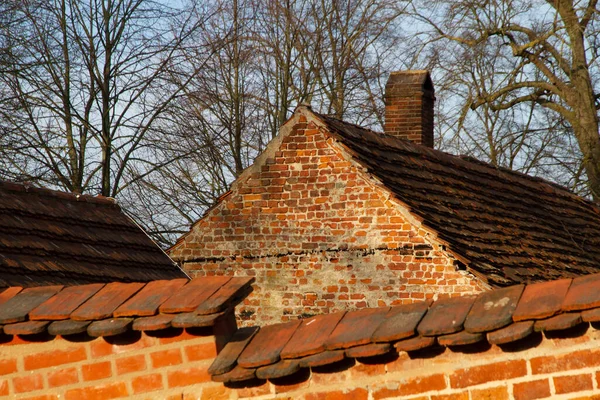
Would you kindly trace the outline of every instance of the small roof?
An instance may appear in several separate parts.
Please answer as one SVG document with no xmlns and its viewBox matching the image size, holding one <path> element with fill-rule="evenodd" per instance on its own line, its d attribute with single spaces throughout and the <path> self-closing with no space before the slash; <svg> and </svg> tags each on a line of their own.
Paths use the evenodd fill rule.
<svg viewBox="0 0 600 400">
<path fill-rule="evenodd" d="M 405 305 L 336 313 L 262 327 L 243 328 L 237 331 L 215 360 L 208 370 L 214 381 L 223 382 L 248 381 L 254 379 L 270 379 L 291 375 L 303 368 L 330 365 L 346 359 L 369 358 L 371 363 L 385 363 L 386 355 L 391 356 L 399 352 L 410 352 L 438 346 L 459 348 L 472 345 L 471 352 L 484 351 L 488 343 L 500 346 L 514 344 L 536 332 L 558 332 L 600 321 L 600 273 L 571 279 L 564 279 L 527 285 L 523 284 L 497 289 L 474 296 L 457 297 Z M 349 362 L 335 365 L 353 365 Z"/>
<path fill-rule="evenodd" d="M 28 185 L 0 181 L 0 287 L 17 286 L 25 287 L 58 284 L 75 284 L 118 281 L 124 282 L 145 281 L 186 277 L 185 273 L 163 252 L 133 220 L 128 217 L 112 199 L 73 194 L 32 187 Z"/>
<path fill-rule="evenodd" d="M 190 279 L 159 280 L 142 283 L 98 283 L 64 287 L 60 285 L 27 288 L 11 287 L 0 293 L 0 332 L 9 335 L 21 335 L 38 334 L 46 332 L 52 335 L 68 335 L 86 333 L 93 337 L 118 335 L 127 331 L 156 331 L 172 327 L 183 328 L 213 326 L 218 318 L 231 311 L 235 305 L 249 294 L 254 278 L 244 278 L 219 276 Z"/>
<path fill-rule="evenodd" d="M 547 181 L 469 158 L 451 155 L 395 137 L 376 132 L 326 116 L 312 113 L 323 122 L 334 137 L 348 149 L 352 157 L 377 179 L 425 225 L 433 230 L 444 244 L 480 278 L 495 286 L 501 286 L 571 277 L 600 272 L 600 206 Z"/>
</svg>

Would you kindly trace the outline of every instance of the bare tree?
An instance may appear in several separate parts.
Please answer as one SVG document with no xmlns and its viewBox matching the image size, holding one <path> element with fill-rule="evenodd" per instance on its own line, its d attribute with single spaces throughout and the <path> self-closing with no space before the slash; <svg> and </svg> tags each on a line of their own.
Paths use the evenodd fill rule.
<svg viewBox="0 0 600 400">
<path fill-rule="evenodd" d="M 600 200 L 600 141 L 597 110 L 598 94 L 597 32 L 598 24 L 597 0 L 582 1 L 564 0 L 549 1 L 533 0 L 504 0 L 495 2 L 439 1 L 415 4 L 413 11 L 415 16 L 430 28 L 428 40 L 442 40 L 453 52 L 463 54 L 469 51 L 500 53 L 503 62 L 493 64 L 494 84 L 477 85 L 477 92 L 472 92 L 469 106 L 473 109 L 486 108 L 490 112 L 515 109 L 527 103 L 546 109 L 556 114 L 558 123 L 564 121 L 568 124 L 567 135 L 571 132 L 576 139 L 582 159 L 581 164 L 587 177 L 587 191 L 596 201 Z M 475 78 L 469 84 L 478 83 Z M 524 121 L 528 118 L 525 112 Z"/>
<path fill-rule="evenodd" d="M 0 99 L 0 116 L 3 132 L 0 140 L 1 168 L 6 176 L 40 182 L 72 191 L 99 193 L 106 196 L 115 196 L 132 182 L 129 169 L 135 163 L 137 168 L 157 168 L 154 162 L 147 163 L 146 139 L 171 102 L 180 96 L 183 85 L 173 85 L 170 67 L 177 64 L 182 48 L 198 25 L 182 19 L 182 14 L 159 3 L 148 0 L 106 0 L 96 1 L 74 0 L 4 2 L 3 7 L 13 6 L 12 19 L 2 26 L 2 35 L 8 44 L 2 48 L 0 83 L 11 95 Z M 201 69 L 201 61 L 195 66 Z M 193 72 L 186 79 L 192 79 Z"/>
</svg>

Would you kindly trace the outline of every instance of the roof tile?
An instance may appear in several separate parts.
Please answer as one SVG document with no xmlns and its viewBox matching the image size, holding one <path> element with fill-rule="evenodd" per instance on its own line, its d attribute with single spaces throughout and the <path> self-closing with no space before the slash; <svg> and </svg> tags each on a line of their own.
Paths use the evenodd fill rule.
<svg viewBox="0 0 600 400">
<path fill-rule="evenodd" d="M 344 359 L 345 354 L 344 350 L 337 350 L 327 351 L 304 357 L 299 360 L 300 367 L 304 368 L 307 367 L 316 367 L 323 366 L 335 363 L 340 361 Z"/>
<path fill-rule="evenodd" d="M 216 313 L 225 309 L 231 302 L 240 297 L 240 295 L 245 296 L 245 291 L 250 288 L 251 283 L 256 279 L 252 277 L 234 277 L 225 284 L 205 301 L 204 301 L 195 309 L 195 313 L 201 315 Z"/>
<path fill-rule="evenodd" d="M 237 330 L 232 337 L 219 354 L 208 370 L 209 373 L 214 375 L 223 374 L 232 370 L 237 364 L 238 358 L 242 352 L 259 329 L 258 327 L 245 327 Z"/>
<path fill-rule="evenodd" d="M 600 274 L 582 276 L 574 279 L 573 280 L 562 304 L 562 310 L 567 311 L 576 311 L 583 310 L 600 306 Z"/>
<path fill-rule="evenodd" d="M 239 366 L 235 366 L 232 370 L 222 374 L 217 374 L 212 376 L 212 380 L 218 382 L 234 382 L 245 381 L 253 379 L 257 376 L 255 375 L 256 369 L 254 368 L 247 369 Z"/>
<path fill-rule="evenodd" d="M 45 331 L 46 327 L 49 323 L 49 321 L 25 321 L 27 322 L 22 322 L 3 326 L 4 333 L 8 335 L 26 335 L 37 334 L 41 333 Z"/>
<path fill-rule="evenodd" d="M 203 327 L 212 326 L 218 318 L 225 314 L 223 312 L 214 314 L 206 315 L 197 315 L 192 312 L 188 313 L 182 313 L 178 314 L 172 319 L 171 324 L 173 327 L 182 328 Z"/>
<path fill-rule="evenodd" d="M 436 342 L 436 338 L 432 337 L 418 336 L 418 337 L 402 340 L 394 344 L 394 347 L 399 351 L 404 351 L 406 352 L 419 350 L 433 346 Z"/>
<path fill-rule="evenodd" d="M 443 346 L 459 346 L 472 344 L 477 343 L 485 339 L 485 335 L 479 332 L 477 333 L 473 333 L 466 331 L 462 331 L 456 333 L 440 336 L 437 339 L 438 343 Z"/>
<path fill-rule="evenodd" d="M 153 316 L 136 318 L 132 325 L 132 329 L 138 331 L 151 331 L 169 328 L 171 326 L 171 322 L 176 315 L 174 314 L 160 314 Z"/>
<path fill-rule="evenodd" d="M 417 330 L 422 336 L 433 336 L 458 332 L 463 328 L 463 324 L 475 300 L 475 297 L 467 296 L 462 297 L 448 298 L 436 301 L 431 307 L 423 319 L 418 325 Z"/>
<path fill-rule="evenodd" d="M 511 323 L 513 313 L 516 308 L 524 288 L 524 285 L 513 286 L 484 293 L 478 296 L 464 322 L 464 329 L 473 333 L 492 331 L 503 327 Z"/>
<path fill-rule="evenodd" d="M 268 365 L 263 367 L 257 368 L 256 373 L 256 377 L 260 379 L 269 379 L 278 378 L 290 375 L 300 370 L 300 366 L 298 360 L 281 360 L 274 364 Z"/>
<path fill-rule="evenodd" d="M 521 322 L 518 322 L 496 331 L 486 333 L 489 343 L 498 345 L 510 343 L 524 338 L 530 335 L 533 331 L 533 321 L 525 321 Z"/>
<path fill-rule="evenodd" d="M 582 322 L 581 313 L 567 313 L 565 314 L 560 314 L 544 320 L 539 320 L 535 321 L 534 330 L 537 331 L 555 331 L 568 329 L 574 327 Z"/>
<path fill-rule="evenodd" d="M 262 327 L 243 351 L 238 359 L 238 364 L 245 368 L 258 367 L 275 363 L 280 360 L 280 353 L 300 324 L 301 320 Z"/>
<path fill-rule="evenodd" d="M 384 320 L 374 332 L 371 339 L 374 342 L 389 342 L 407 338 L 415 335 L 417 326 L 425 314 L 431 301 L 422 302 L 392 307 L 387 314 Z"/>
<path fill-rule="evenodd" d="M 382 355 L 387 353 L 392 349 L 390 343 L 371 343 L 369 344 L 363 345 L 350 348 L 345 350 L 346 357 L 353 358 L 370 357 Z"/>
<path fill-rule="evenodd" d="M 513 315 L 513 321 L 519 321 L 534 319 L 540 319 L 547 318 L 559 312 L 572 281 L 571 279 L 562 279 L 554 281 L 544 282 L 527 285 L 519 302 L 518 306 Z"/>
<path fill-rule="evenodd" d="M 43 287 L 29 288 L 22 291 L 4 303 L 0 305 L 0 324 L 5 324 L 25 321 L 29 312 L 47 300 L 61 290 L 63 286 L 47 286 Z"/>
<path fill-rule="evenodd" d="M 52 335 L 63 335 L 61 336 L 79 334 L 87 331 L 87 328 L 91 321 L 77 321 L 69 319 L 70 320 L 53 321 L 48 327 L 48 333 Z"/>
<path fill-rule="evenodd" d="M 150 282 L 142 289 L 131 298 L 117 308 L 113 314 L 116 317 L 139 316 L 152 316 L 156 314 L 160 305 L 167 300 L 183 286 L 189 281 L 186 279 L 175 279 L 171 280 L 161 280 Z"/>
<path fill-rule="evenodd" d="M 73 311 L 104 287 L 104 284 L 92 284 L 67 287 L 54 296 L 37 307 L 29 313 L 29 319 L 34 320 L 59 320 L 68 319 Z"/>
<path fill-rule="evenodd" d="M 281 358 L 285 359 L 290 358 L 298 358 L 314 354 L 325 350 L 325 343 L 346 312 L 335 313 L 322 315 L 302 320 L 300 325 L 281 352 Z"/>
<path fill-rule="evenodd" d="M 108 284 L 83 304 L 71 313 L 71 319 L 78 320 L 98 320 L 112 317 L 113 312 L 122 304 L 145 285 L 144 283 L 125 283 L 113 282 Z"/>
<path fill-rule="evenodd" d="M 130 326 L 133 322 L 133 318 L 112 318 L 104 320 L 92 322 L 87 328 L 87 331 L 90 336 L 95 337 L 113 336 L 118 335 L 127 331 Z"/>
<path fill-rule="evenodd" d="M 389 307 L 382 307 L 384 308 L 364 309 L 356 311 L 351 311 L 346 313 L 331 334 L 329 338 L 325 343 L 325 348 L 328 350 L 342 349 L 359 345 L 370 343 L 373 334 L 381 323 L 384 321 L 385 317 L 389 310 Z"/>
<path fill-rule="evenodd" d="M 192 280 L 171 297 L 159 307 L 160 312 L 165 313 L 171 313 L 192 312 L 230 280 L 232 277 L 218 276 L 206 277 L 201 280 Z"/>
</svg>

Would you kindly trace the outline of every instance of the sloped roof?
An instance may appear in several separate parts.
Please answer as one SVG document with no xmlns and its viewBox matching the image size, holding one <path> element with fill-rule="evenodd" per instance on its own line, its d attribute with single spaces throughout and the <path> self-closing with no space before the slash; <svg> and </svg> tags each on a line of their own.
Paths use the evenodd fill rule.
<svg viewBox="0 0 600 400">
<path fill-rule="evenodd" d="M 467 260 L 469 267 L 481 278 L 493 285 L 499 286 L 577 276 L 600 271 L 600 207 L 591 202 L 549 182 L 472 159 L 455 156 L 401 139 L 372 131 L 323 115 L 315 114 L 327 127 L 336 139 L 348 148 L 353 157 L 388 188 L 398 200 L 404 203 L 456 254 Z"/>
<path fill-rule="evenodd" d="M 21 335 L 38 334 L 46 332 L 52 335 L 69 335 L 87 332 L 91 337 L 111 336 L 123 333 L 129 330 L 140 331 L 155 331 L 172 327 L 181 328 L 213 326 L 216 320 L 250 293 L 253 278 L 221 277 L 204 277 L 193 279 L 158 280 L 145 283 L 98 283 L 65 287 L 59 285 L 28 288 L 10 287 L 0 293 L 0 332 L 9 335 Z"/>
<path fill-rule="evenodd" d="M 497 289 L 474 296 L 441 299 L 434 302 L 424 302 L 406 305 L 336 313 L 262 327 L 243 328 L 237 331 L 209 368 L 213 381 L 232 382 L 278 378 L 291 375 L 303 368 L 329 365 L 347 359 L 392 355 L 398 352 L 411 352 L 437 346 L 456 347 L 488 343 L 503 346 L 520 341 L 535 332 L 547 332 L 562 331 L 600 321 L 600 273 L 571 279 L 564 279 L 527 285 L 523 284 Z M 377 363 L 377 358 L 372 358 L 370 363 Z M 471 352 L 477 352 L 477 347 L 472 347 Z"/>
<path fill-rule="evenodd" d="M 187 277 L 178 266 L 127 216 L 113 200 L 107 198 L 71 194 L 19 184 L 0 181 L 0 287 L 17 286 L 35 286 L 55 284 L 71 284 L 115 281 L 128 282 Z"/>
</svg>

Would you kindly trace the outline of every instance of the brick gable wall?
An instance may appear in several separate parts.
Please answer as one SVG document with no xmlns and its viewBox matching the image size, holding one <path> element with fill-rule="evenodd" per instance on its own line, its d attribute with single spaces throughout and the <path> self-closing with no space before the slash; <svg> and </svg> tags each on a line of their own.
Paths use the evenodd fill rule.
<svg viewBox="0 0 600 400">
<path fill-rule="evenodd" d="M 255 291 L 238 310 L 240 318 L 248 324 L 259 324 L 340 310 L 405 303 L 441 295 L 451 296 L 479 292 L 486 289 L 485 284 L 454 268 L 454 260 L 395 200 L 352 161 L 343 148 L 324 132 L 316 120 L 297 113 L 279 139 L 233 186 L 231 192 L 194 227 L 169 253 L 192 276 L 215 275 L 248 275 L 256 277 Z"/>
</svg>

